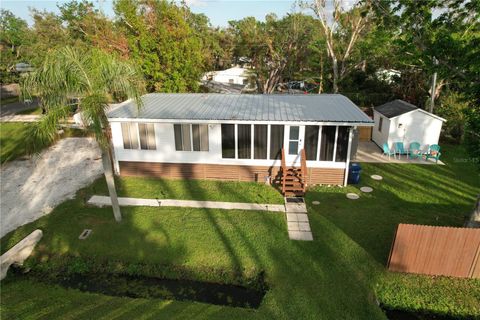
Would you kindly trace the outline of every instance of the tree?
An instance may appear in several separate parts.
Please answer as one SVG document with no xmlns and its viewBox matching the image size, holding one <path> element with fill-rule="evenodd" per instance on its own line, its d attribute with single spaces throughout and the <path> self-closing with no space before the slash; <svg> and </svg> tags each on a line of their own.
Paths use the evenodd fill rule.
<svg viewBox="0 0 480 320">
<path fill-rule="evenodd" d="M 333 10 L 327 7 L 327 3 L 331 3 L 330 1 L 322 0 L 315 0 L 310 5 L 320 22 L 322 32 L 324 34 L 328 56 L 331 59 L 332 69 L 333 93 L 337 93 L 339 89 L 339 83 L 351 69 L 349 62 L 353 50 L 364 33 L 370 17 L 370 7 L 368 1 L 360 6 L 355 6 L 347 12 L 341 0 L 333 0 Z"/>
<path fill-rule="evenodd" d="M 312 18 L 302 14 L 294 13 L 296 14 L 289 14 L 280 20 L 273 14 L 266 15 L 266 22 L 257 21 L 254 17 L 248 17 L 238 21 L 229 21 L 230 29 L 233 33 L 235 37 L 236 46 L 234 55 L 238 58 L 243 57 L 249 58 L 257 76 L 257 83 L 259 90 L 263 93 L 272 93 L 280 82 L 283 80 L 287 72 L 291 75 L 297 70 L 301 70 L 301 64 L 305 59 L 309 50 L 309 44 L 311 43 L 312 35 L 309 31 L 313 22 Z"/>
<path fill-rule="evenodd" d="M 16 63 L 21 62 L 27 62 L 26 54 L 29 50 L 31 40 L 31 33 L 26 22 L 12 14 L 9 10 L 0 10 L 0 83 L 9 83 L 18 81 L 18 74 L 14 73 Z"/>
<path fill-rule="evenodd" d="M 202 52 L 202 42 L 195 33 L 188 21 L 188 15 L 185 8 L 178 6 L 174 3 L 163 0 L 117 0 L 114 4 L 114 8 L 118 22 L 127 38 L 131 58 L 141 67 L 146 79 L 148 92 L 194 92 L 198 90 L 200 77 L 204 70 L 204 62 Z"/>
<path fill-rule="evenodd" d="M 31 135 L 34 148 L 50 142 L 55 139 L 58 127 L 68 115 L 70 108 L 68 101 L 72 96 L 80 98 L 79 109 L 81 110 L 84 124 L 94 135 L 101 149 L 105 177 L 108 187 L 115 219 L 121 222 L 121 214 L 115 188 L 112 166 L 112 155 L 109 134 L 109 125 L 106 113 L 110 97 L 120 96 L 132 99 L 141 107 L 141 100 L 140 96 L 143 89 L 143 82 L 136 69 L 126 62 L 119 60 L 112 55 L 96 49 L 82 50 L 68 47 L 51 51 L 33 73 L 28 74 L 22 86 L 23 94 L 28 97 L 35 95 L 39 97 L 46 112 L 39 121 L 33 125 Z"/>
</svg>

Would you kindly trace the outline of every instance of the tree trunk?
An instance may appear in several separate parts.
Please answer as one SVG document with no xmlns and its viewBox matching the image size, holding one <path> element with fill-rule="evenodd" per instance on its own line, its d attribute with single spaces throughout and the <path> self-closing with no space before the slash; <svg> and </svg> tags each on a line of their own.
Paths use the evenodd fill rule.
<svg viewBox="0 0 480 320">
<path fill-rule="evenodd" d="M 102 147 L 102 160 L 104 171 L 105 178 L 106 180 L 110 198 L 111 199 L 112 207 L 115 219 L 119 223 L 122 219 L 120 208 L 116 191 L 112 165 L 112 155 L 110 150 L 104 150 Z"/>
<path fill-rule="evenodd" d="M 333 56 L 332 58 L 333 70 L 333 93 L 338 93 L 338 65 L 336 57 Z"/>
<path fill-rule="evenodd" d="M 320 59 L 320 74 L 319 87 L 318 94 L 321 94 L 323 91 L 323 80 L 324 74 L 323 76 L 324 70 L 324 64 L 323 57 L 321 54 Z"/>
</svg>

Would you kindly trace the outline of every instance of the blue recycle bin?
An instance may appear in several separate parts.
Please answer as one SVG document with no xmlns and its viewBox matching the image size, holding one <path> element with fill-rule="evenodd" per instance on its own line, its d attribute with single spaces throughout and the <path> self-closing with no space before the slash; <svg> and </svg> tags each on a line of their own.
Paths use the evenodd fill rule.
<svg viewBox="0 0 480 320">
<path fill-rule="evenodd" d="M 349 167 L 349 171 L 348 182 L 350 184 L 358 184 L 360 180 L 361 168 L 360 164 L 356 163 L 351 163 Z"/>
</svg>

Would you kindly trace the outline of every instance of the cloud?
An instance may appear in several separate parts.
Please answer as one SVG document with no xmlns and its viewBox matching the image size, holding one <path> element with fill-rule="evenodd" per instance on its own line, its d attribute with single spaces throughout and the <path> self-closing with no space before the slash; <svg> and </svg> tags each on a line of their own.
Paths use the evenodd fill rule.
<svg viewBox="0 0 480 320">
<path fill-rule="evenodd" d="M 190 7 L 203 7 L 207 6 L 207 1 L 203 0 L 185 0 L 186 4 Z"/>
</svg>

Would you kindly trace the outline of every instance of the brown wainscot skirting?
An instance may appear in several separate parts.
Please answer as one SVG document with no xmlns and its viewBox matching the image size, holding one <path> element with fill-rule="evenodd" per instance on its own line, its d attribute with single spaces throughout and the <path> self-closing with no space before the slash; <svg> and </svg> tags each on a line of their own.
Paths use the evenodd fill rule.
<svg viewBox="0 0 480 320">
<path fill-rule="evenodd" d="M 274 182 L 278 180 L 278 176 L 280 167 L 257 166 L 235 165 L 205 164 L 171 163 L 119 161 L 120 176 L 139 176 L 178 179 L 199 179 L 218 180 L 241 181 L 250 181 L 265 182 L 266 177 L 271 176 Z M 308 172 L 307 185 L 323 184 L 336 185 L 343 185 L 345 170 L 336 168 L 308 168 Z"/>
</svg>

